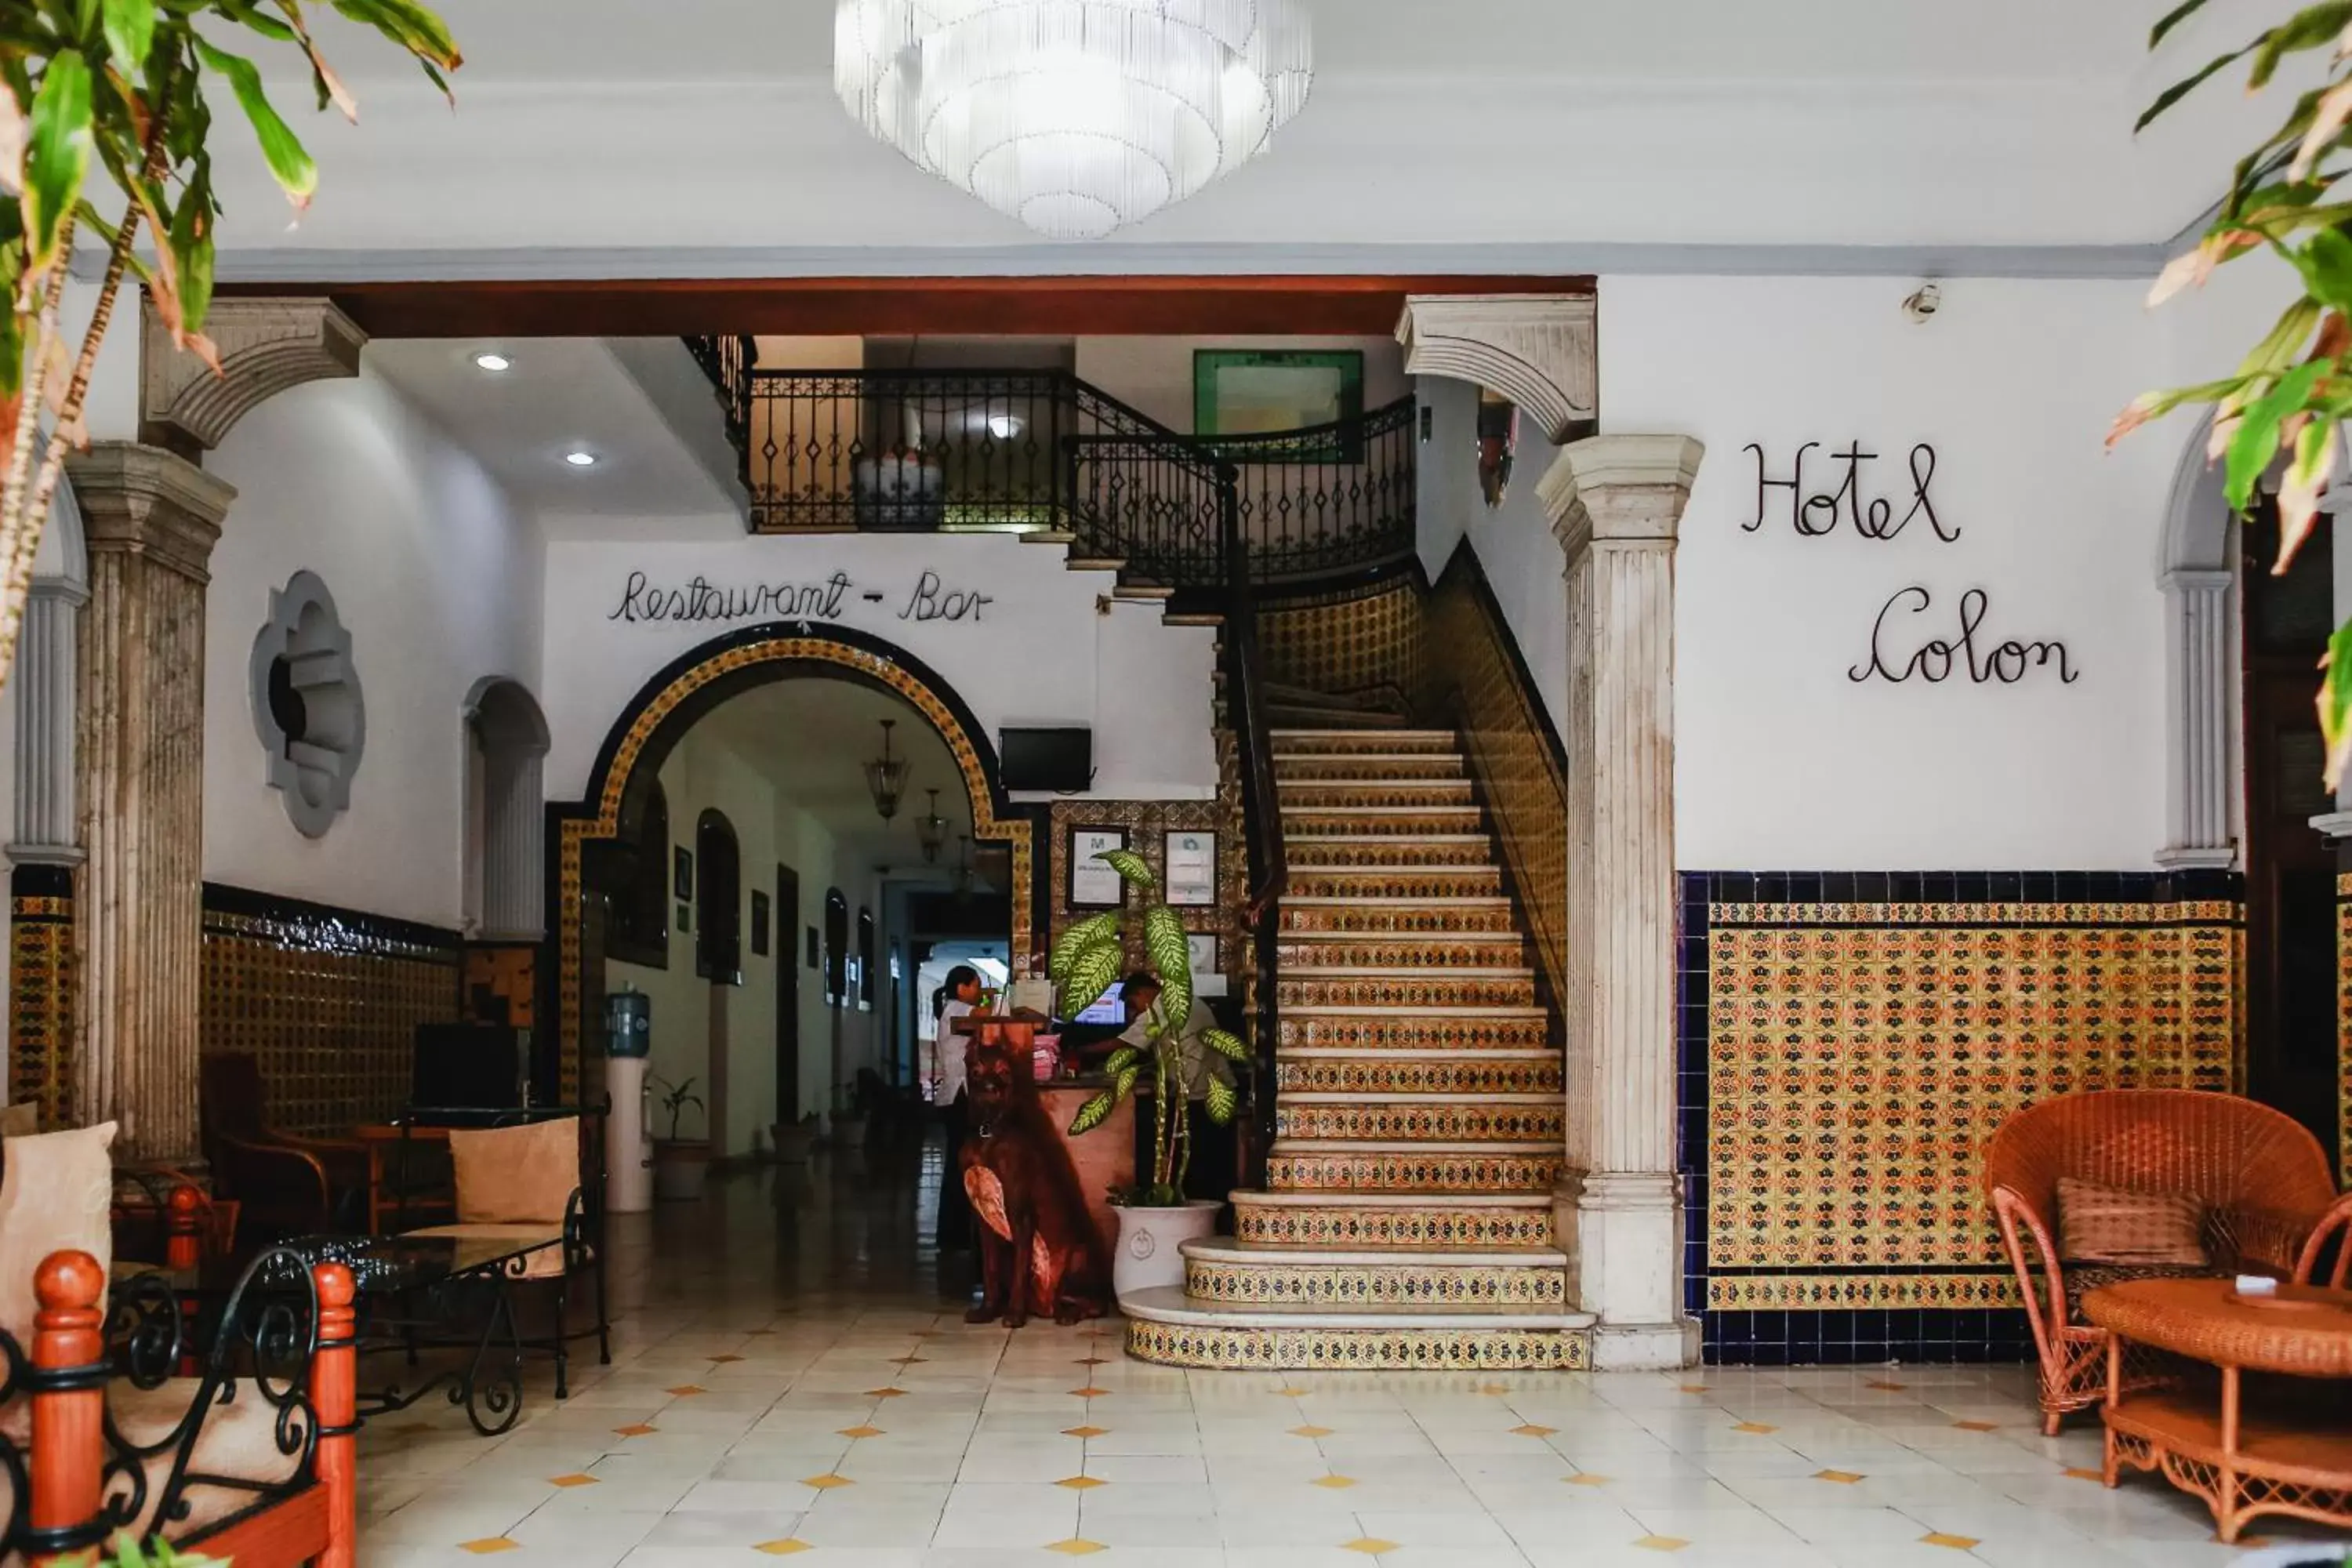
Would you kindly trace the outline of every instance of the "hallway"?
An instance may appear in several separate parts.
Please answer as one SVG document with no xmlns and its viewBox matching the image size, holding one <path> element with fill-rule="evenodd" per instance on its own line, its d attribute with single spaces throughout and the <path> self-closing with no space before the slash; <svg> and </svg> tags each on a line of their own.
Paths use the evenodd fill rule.
<svg viewBox="0 0 2352 1568">
<path fill-rule="evenodd" d="M 2055 1444 L 2036 1434 L 2027 1367 L 1713 1368 L 1678 1373 L 1331 1374 L 1187 1372 L 1129 1362 L 1114 1324 L 971 1328 L 940 1294 L 927 1231 L 937 1192 L 937 1147 L 919 1175 L 911 1159 L 835 1161 L 718 1180 L 704 1201 L 615 1226 L 614 1365 L 585 1364 L 562 1406 L 535 1374 L 521 1425 L 501 1439 L 478 1439 L 438 1398 L 368 1427 L 362 1440 L 362 1561 L 370 1568 L 422 1568 L 494 1557 L 578 1568 L 703 1568 L 803 1555 L 811 1568 L 1010 1568 L 1053 1552 L 1163 1568 L 1580 1568 L 1624 1563 L 1788 1565 L 1948 1563 L 2181 1568 L 2260 1559 L 2213 1542 L 2202 1510 L 2147 1478 L 2104 1493 L 2093 1429 L 2078 1422 Z"/>
</svg>

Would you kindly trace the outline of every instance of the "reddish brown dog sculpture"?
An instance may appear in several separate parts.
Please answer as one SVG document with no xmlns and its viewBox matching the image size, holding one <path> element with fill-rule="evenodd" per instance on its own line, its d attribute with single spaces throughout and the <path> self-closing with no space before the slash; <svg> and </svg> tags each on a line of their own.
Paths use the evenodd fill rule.
<svg viewBox="0 0 2352 1568">
<path fill-rule="evenodd" d="M 1103 1241 L 1085 1202 L 1071 1157 L 1049 1121 L 1038 1094 L 1025 1040 L 1007 1043 L 1002 1027 L 984 1027 L 971 1043 L 968 1079 L 972 1131 L 963 1148 L 961 1178 L 981 1223 L 979 1241 L 983 1300 L 967 1313 L 967 1322 L 1003 1320 L 1009 1328 L 1021 1328 L 1034 1312 L 1066 1325 L 1104 1315 L 1109 1271 Z"/>
</svg>

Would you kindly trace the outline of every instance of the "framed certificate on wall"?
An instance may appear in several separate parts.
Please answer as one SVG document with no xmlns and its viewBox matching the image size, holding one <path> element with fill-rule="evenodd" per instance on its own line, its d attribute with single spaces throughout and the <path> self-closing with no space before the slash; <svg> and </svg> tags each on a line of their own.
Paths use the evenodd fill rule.
<svg viewBox="0 0 2352 1568">
<path fill-rule="evenodd" d="M 1164 880 L 1167 900 L 1171 906 L 1213 906 L 1217 900 L 1217 834 L 1208 831 L 1171 830 L 1164 835 Z"/>
<path fill-rule="evenodd" d="M 1104 853 L 1127 847 L 1128 833 L 1121 827 L 1073 826 L 1069 831 L 1067 859 L 1069 881 L 1067 901 L 1071 908 L 1106 909 L 1120 907 L 1124 901 L 1124 886 L 1117 871 L 1097 858 Z"/>
</svg>

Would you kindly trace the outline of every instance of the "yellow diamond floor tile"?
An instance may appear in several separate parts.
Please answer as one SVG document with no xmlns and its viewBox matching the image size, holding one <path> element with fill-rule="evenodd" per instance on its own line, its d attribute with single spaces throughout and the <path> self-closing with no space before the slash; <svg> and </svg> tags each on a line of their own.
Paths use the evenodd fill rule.
<svg viewBox="0 0 2352 1568">
<path fill-rule="evenodd" d="M 361 1435 L 362 1568 L 498 1562 L 572 1568 L 705 1568 L 789 1556 L 812 1568 L 1009 1568 L 1071 1556 L 1160 1568 L 1588 1568 L 1962 1563 L 2079 1568 L 2235 1563 L 2201 1510 L 2154 1479 L 2099 1487 L 2096 1427 L 2077 1422 L 2054 1442 L 2040 1436 L 2023 1367 L 1708 1368 L 1704 1373 L 1271 1373 L 1188 1372 L 1127 1361 L 1118 1323 L 967 1327 L 959 1274 L 928 1243 L 940 1157 L 838 1161 L 716 1180 L 701 1203 L 616 1220 L 613 1243 L 614 1364 L 575 1359 L 571 1400 L 556 1403 L 543 1362 L 530 1368 L 520 1422 L 503 1437 L 478 1438 L 436 1394 Z M 363 1388 L 403 1381 L 396 1355 L 362 1365 Z M 2311 1539 L 2315 1530 L 2264 1521 L 2266 1540 Z"/>
</svg>

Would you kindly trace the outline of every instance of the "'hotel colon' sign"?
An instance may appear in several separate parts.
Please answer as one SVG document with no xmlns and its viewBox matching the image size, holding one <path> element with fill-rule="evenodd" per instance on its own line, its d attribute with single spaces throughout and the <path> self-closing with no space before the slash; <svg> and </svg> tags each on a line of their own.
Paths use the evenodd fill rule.
<svg viewBox="0 0 2352 1568">
<path fill-rule="evenodd" d="M 1850 681 L 1903 683 L 1916 679 L 1933 685 L 1960 677 L 1972 683 L 2011 685 L 2047 670 L 2062 684 L 2073 684 L 2080 675 L 2064 643 L 2051 639 L 1996 639 L 1982 629 L 1991 606 L 1986 589 L 1970 587 L 1940 616 L 1933 590 L 1916 583 L 1896 590 L 1883 603 L 1871 625 L 1866 657 L 1846 670 Z M 1779 514 L 1801 539 L 1822 538 L 1848 528 L 1857 538 L 1876 542 L 1891 542 L 1916 525 L 1943 545 L 1959 542 L 1962 529 L 1938 515 L 1931 491 L 1937 455 L 1926 442 L 1914 445 L 1906 458 L 1906 473 L 1894 494 L 1879 493 L 1872 481 L 1880 455 L 1853 442 L 1825 456 L 1831 489 L 1813 488 L 1806 463 L 1824 444 L 1810 441 L 1798 447 L 1785 477 L 1773 478 L 1762 445 L 1752 443 L 1743 448 L 1756 458 L 1757 501 L 1754 518 L 1741 525 L 1743 532 L 1759 532 Z"/>
</svg>

